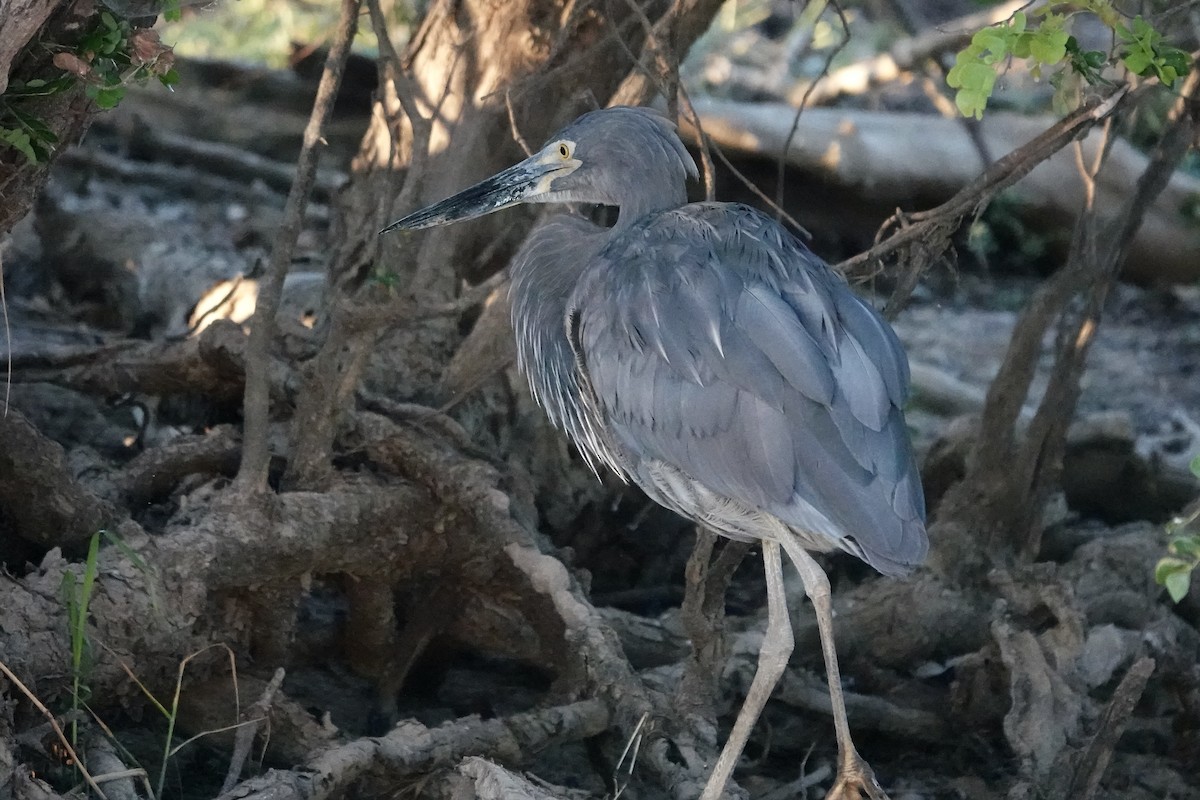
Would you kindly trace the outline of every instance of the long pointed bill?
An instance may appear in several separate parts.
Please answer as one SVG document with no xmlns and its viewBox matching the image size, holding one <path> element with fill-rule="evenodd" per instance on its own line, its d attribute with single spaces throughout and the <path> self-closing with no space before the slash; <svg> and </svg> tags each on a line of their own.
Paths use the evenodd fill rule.
<svg viewBox="0 0 1200 800">
<path fill-rule="evenodd" d="M 530 197 L 547 191 L 550 175 L 562 166 L 538 162 L 541 154 L 537 154 L 453 196 L 410 214 L 384 228 L 381 234 L 398 229 L 417 230 L 475 218 L 518 204 Z"/>
</svg>

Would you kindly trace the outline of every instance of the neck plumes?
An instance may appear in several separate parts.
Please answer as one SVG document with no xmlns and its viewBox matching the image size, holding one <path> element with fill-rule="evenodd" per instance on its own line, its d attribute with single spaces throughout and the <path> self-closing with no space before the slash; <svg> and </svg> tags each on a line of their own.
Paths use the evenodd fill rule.
<svg viewBox="0 0 1200 800">
<path fill-rule="evenodd" d="M 565 330 L 568 302 L 583 270 L 596 257 L 610 232 L 576 216 L 563 215 L 551 218 L 532 233 L 512 262 L 510 296 L 519 370 L 527 377 L 533 398 L 546 412 L 552 423 L 571 437 L 594 471 L 598 460 L 605 460 L 597 432 L 585 407 L 575 357 Z"/>
</svg>

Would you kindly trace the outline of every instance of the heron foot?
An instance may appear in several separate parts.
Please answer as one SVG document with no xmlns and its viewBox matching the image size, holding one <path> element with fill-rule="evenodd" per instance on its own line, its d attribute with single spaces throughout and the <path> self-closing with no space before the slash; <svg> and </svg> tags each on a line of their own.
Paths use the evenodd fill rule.
<svg viewBox="0 0 1200 800">
<path fill-rule="evenodd" d="M 826 796 L 826 800 L 861 800 L 865 797 L 871 800 L 890 800 L 879 784 L 869 764 L 856 753 L 851 756 L 843 759 L 835 783 Z"/>
</svg>

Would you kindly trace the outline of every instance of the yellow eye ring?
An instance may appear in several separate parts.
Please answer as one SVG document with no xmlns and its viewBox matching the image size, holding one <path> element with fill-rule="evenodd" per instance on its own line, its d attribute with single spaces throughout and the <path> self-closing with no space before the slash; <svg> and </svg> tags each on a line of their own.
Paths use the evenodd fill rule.
<svg viewBox="0 0 1200 800">
<path fill-rule="evenodd" d="M 563 143 L 559 143 L 558 150 L 560 157 L 566 159 L 570 157 L 571 153 L 570 149 L 567 144 Z"/>
</svg>

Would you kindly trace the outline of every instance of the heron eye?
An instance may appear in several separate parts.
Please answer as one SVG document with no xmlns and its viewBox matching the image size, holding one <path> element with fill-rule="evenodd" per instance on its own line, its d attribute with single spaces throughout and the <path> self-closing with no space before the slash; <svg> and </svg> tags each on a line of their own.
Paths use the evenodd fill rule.
<svg viewBox="0 0 1200 800">
<path fill-rule="evenodd" d="M 560 156 L 564 159 L 569 158 L 571 154 L 570 149 L 566 143 L 560 143 L 558 147 L 558 151 Z"/>
</svg>

